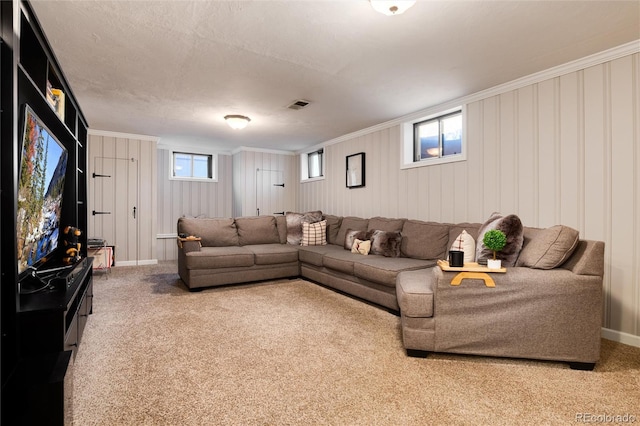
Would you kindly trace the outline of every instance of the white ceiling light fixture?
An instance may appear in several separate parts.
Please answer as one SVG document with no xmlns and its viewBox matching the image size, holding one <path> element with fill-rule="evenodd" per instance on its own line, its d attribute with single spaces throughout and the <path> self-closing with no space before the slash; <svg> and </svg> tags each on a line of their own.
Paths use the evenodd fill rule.
<svg viewBox="0 0 640 426">
<path fill-rule="evenodd" d="M 238 130 L 245 128 L 251 120 L 250 118 L 242 115 L 226 115 L 224 118 L 229 126 L 233 129 Z"/>
<path fill-rule="evenodd" d="M 388 16 L 392 16 L 402 14 L 417 2 L 414 0 L 370 0 L 373 9 L 379 12 Z"/>
</svg>

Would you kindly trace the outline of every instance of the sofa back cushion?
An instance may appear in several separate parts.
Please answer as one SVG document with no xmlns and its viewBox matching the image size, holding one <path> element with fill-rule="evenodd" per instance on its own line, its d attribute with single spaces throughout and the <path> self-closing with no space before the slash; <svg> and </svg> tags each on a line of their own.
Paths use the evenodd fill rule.
<svg viewBox="0 0 640 426">
<path fill-rule="evenodd" d="M 324 219 L 326 220 L 327 224 L 327 243 L 332 244 L 342 245 L 344 243 L 338 240 L 338 235 L 343 218 L 339 216 L 329 215 L 324 215 Z"/>
<path fill-rule="evenodd" d="M 544 229 L 540 229 L 524 228 L 524 234 L 525 242 L 518 258 L 516 266 L 523 266 L 538 269 L 552 269 L 560 266 L 571 257 L 578 244 L 579 238 L 579 232 L 576 230 L 567 226 L 559 225 Z"/>
<path fill-rule="evenodd" d="M 406 257 L 426 260 L 429 259 L 444 259 L 449 246 L 449 225 L 435 222 L 427 222 L 416 220 L 407 220 L 404 224 L 402 232 L 401 254 Z"/>
<path fill-rule="evenodd" d="M 571 271 L 575 274 L 584 275 L 590 275 L 602 277 L 604 274 L 604 257 L 605 243 L 601 241 L 585 240 L 579 240 L 576 248 L 573 253 L 565 263 L 560 267 Z"/>
<path fill-rule="evenodd" d="M 380 217 L 373 217 L 368 220 L 368 231 L 377 230 L 388 232 L 402 231 L 404 223 L 406 219 L 395 219 Z"/>
<path fill-rule="evenodd" d="M 287 227 L 286 216 L 282 215 L 277 215 L 279 216 L 275 216 L 279 238 L 281 244 L 286 244 L 287 242 Z"/>
<path fill-rule="evenodd" d="M 236 225 L 233 218 L 187 218 L 183 217 L 178 220 L 178 234 L 183 233 L 200 237 L 202 246 L 215 247 L 235 246 L 239 245 L 239 240 Z"/>
<path fill-rule="evenodd" d="M 367 231 L 368 219 L 361 218 L 348 216 L 343 218 L 336 240 L 336 243 L 340 245 L 345 245 L 345 238 L 347 230 L 362 231 Z M 346 249 L 350 250 L 351 246 Z"/>
<path fill-rule="evenodd" d="M 235 219 L 236 225 L 238 232 L 239 243 L 241 246 L 255 244 L 259 244 L 280 243 L 280 239 L 276 223 L 276 218 L 273 216 L 258 216 L 254 217 L 243 217 Z"/>
</svg>

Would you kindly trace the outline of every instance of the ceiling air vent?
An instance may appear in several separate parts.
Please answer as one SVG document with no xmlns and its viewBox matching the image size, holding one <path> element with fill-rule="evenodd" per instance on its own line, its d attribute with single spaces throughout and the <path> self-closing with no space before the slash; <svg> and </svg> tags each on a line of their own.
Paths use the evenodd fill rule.
<svg viewBox="0 0 640 426">
<path fill-rule="evenodd" d="M 286 108 L 294 110 L 299 110 L 304 108 L 310 104 L 310 102 L 305 100 L 299 100 L 295 101 Z"/>
</svg>

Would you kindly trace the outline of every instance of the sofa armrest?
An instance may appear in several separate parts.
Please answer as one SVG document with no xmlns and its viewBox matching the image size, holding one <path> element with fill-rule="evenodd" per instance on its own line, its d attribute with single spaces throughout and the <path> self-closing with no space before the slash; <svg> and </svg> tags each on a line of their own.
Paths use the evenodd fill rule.
<svg viewBox="0 0 640 426">
<path fill-rule="evenodd" d="M 569 270 L 578 275 L 590 275 L 603 277 L 604 273 L 604 255 L 605 245 L 603 241 L 584 240 L 580 240 L 574 252 L 571 256 L 561 267 L 561 268 Z"/>
<path fill-rule="evenodd" d="M 533 269 L 525 267 L 511 267 L 504 273 L 490 273 L 495 282 L 495 288 L 486 287 L 482 280 L 464 279 L 459 286 L 451 286 L 451 280 L 456 276 L 456 272 L 444 272 L 434 267 L 434 273 L 437 279 L 434 297 L 434 316 L 436 320 L 436 350 L 440 351 L 583 362 L 596 362 L 599 357 L 603 297 L 602 292 L 602 277 L 594 275 L 580 275 L 563 268 L 548 270 Z"/>
<path fill-rule="evenodd" d="M 177 242 L 179 250 L 182 250 L 185 254 L 194 251 L 201 251 L 201 239 L 193 237 L 188 237 L 186 238 L 178 238 Z"/>
</svg>

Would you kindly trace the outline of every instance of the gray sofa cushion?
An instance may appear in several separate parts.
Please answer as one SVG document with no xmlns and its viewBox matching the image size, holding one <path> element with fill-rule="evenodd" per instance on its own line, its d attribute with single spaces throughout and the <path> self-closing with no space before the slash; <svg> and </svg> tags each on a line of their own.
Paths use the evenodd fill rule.
<svg viewBox="0 0 640 426">
<path fill-rule="evenodd" d="M 282 215 L 277 215 L 279 216 L 275 216 L 280 241 L 278 241 L 282 244 L 286 244 L 287 242 L 287 228 L 286 217 Z"/>
<path fill-rule="evenodd" d="M 238 235 L 235 222 L 233 218 L 183 218 L 178 219 L 178 233 L 184 233 L 197 236 L 201 238 L 201 242 L 203 246 L 216 247 L 235 246 L 239 245 Z"/>
<path fill-rule="evenodd" d="M 579 240 L 578 244 L 573 254 L 561 267 L 571 271 L 575 274 L 582 275 L 592 275 L 602 277 L 604 272 L 604 257 L 605 243 L 601 241 L 585 240 Z"/>
<path fill-rule="evenodd" d="M 330 244 L 329 245 L 317 246 L 300 246 L 298 249 L 298 254 L 300 262 L 311 264 L 317 266 L 323 266 L 323 256 L 328 253 L 336 251 L 343 252 L 343 247 Z"/>
<path fill-rule="evenodd" d="M 351 275 L 354 275 L 354 263 L 364 257 L 363 255 L 351 253 L 351 251 L 341 250 L 339 251 L 333 251 L 326 254 L 323 259 L 323 265 L 328 268 Z"/>
<path fill-rule="evenodd" d="M 348 229 L 362 231 L 367 231 L 368 219 L 364 219 L 355 217 L 348 216 L 343 218 L 336 240 L 336 244 L 344 245 L 346 233 Z"/>
<path fill-rule="evenodd" d="M 403 226 L 406 219 L 396 219 L 380 217 L 374 217 L 369 219 L 367 231 L 378 230 L 385 231 L 387 232 L 402 231 Z"/>
<path fill-rule="evenodd" d="M 342 241 L 338 241 L 338 235 L 343 218 L 338 216 L 330 215 L 324 215 L 324 218 L 327 222 L 327 243 L 332 244 L 342 245 Z"/>
<path fill-rule="evenodd" d="M 205 247 L 203 246 L 200 251 L 195 251 L 187 253 L 185 257 L 187 269 L 211 269 L 241 267 L 249 267 L 254 265 L 254 253 L 243 247 L 236 246 L 220 247 Z"/>
<path fill-rule="evenodd" d="M 360 256 L 353 264 L 354 276 L 391 287 L 396 287 L 396 278 L 399 272 L 428 268 L 435 265 L 436 261 L 430 261 L 407 258 L 393 258 L 371 255 L 367 256 L 357 255 Z"/>
<path fill-rule="evenodd" d="M 403 256 L 418 259 L 444 259 L 449 246 L 448 244 L 449 236 L 449 226 L 445 224 L 433 222 L 427 222 L 416 220 L 407 220 L 404 224 L 402 232 L 403 237 L 401 247 L 401 252 Z"/>
<path fill-rule="evenodd" d="M 252 252 L 255 257 L 255 265 L 280 264 L 294 262 L 298 261 L 298 251 L 296 247 L 284 244 L 263 244 L 259 245 L 248 245 L 243 247 Z"/>
<path fill-rule="evenodd" d="M 280 243 L 280 238 L 276 224 L 276 220 L 274 216 L 258 216 L 254 217 L 243 217 L 234 219 L 238 230 L 239 244 L 243 246 L 246 245 L 259 244 Z"/>
</svg>

